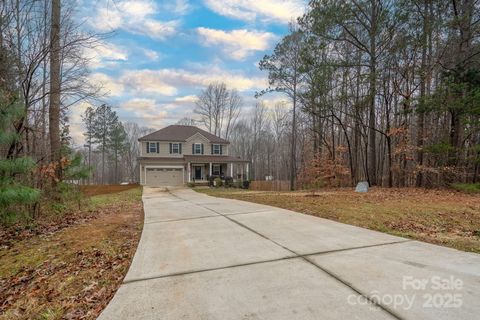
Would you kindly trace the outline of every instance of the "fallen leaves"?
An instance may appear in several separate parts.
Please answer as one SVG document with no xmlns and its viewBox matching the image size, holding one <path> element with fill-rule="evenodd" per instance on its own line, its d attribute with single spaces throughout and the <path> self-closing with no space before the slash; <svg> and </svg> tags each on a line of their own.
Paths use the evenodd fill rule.
<svg viewBox="0 0 480 320">
<path fill-rule="evenodd" d="M 9 245 L 0 250 L 2 265 L 0 269 L 0 318 L 5 319 L 29 319 L 33 318 L 64 319 L 95 319 L 107 304 L 116 291 L 127 271 L 136 248 L 140 234 L 143 216 L 140 194 L 139 190 L 132 190 L 137 194 L 132 201 L 127 199 L 99 206 L 89 217 L 83 217 L 62 225 L 50 226 L 45 233 L 20 236 L 21 241 L 6 237 L 2 239 L 10 241 Z"/>
</svg>

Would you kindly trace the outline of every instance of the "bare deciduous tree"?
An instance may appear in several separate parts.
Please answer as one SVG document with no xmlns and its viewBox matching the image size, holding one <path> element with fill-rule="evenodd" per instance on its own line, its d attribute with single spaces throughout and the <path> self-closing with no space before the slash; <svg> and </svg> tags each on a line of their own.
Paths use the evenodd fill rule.
<svg viewBox="0 0 480 320">
<path fill-rule="evenodd" d="M 241 110 L 242 100 L 237 91 L 233 89 L 229 91 L 225 83 L 212 83 L 204 90 L 199 94 L 194 112 L 200 116 L 200 122 L 206 127 L 209 132 L 219 136 L 228 137 L 231 129 L 237 120 Z"/>
</svg>

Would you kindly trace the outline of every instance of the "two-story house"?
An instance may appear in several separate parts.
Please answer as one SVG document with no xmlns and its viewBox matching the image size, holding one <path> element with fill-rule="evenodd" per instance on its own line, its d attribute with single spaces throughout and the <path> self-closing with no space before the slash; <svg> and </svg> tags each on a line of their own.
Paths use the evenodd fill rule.
<svg viewBox="0 0 480 320">
<path fill-rule="evenodd" d="M 138 158 L 140 166 L 140 184 L 150 186 L 180 186 L 192 182 L 207 182 L 208 176 L 229 176 L 235 179 L 247 179 L 249 175 L 249 162 L 229 155 L 230 142 L 194 126 L 176 125 L 171 125 L 140 138 L 140 157 Z"/>
</svg>

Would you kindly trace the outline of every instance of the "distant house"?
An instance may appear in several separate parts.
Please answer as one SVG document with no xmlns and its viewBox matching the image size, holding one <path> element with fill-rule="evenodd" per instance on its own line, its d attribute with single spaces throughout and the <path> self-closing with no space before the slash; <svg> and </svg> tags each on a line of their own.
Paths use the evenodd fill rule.
<svg viewBox="0 0 480 320">
<path fill-rule="evenodd" d="M 148 186 L 180 186 L 192 182 L 207 182 L 209 176 L 230 177 L 237 179 L 245 179 L 249 174 L 249 162 L 229 155 L 230 142 L 194 126 L 172 125 L 147 135 L 139 139 L 141 153 L 139 158 L 140 170 L 140 184 Z"/>
</svg>

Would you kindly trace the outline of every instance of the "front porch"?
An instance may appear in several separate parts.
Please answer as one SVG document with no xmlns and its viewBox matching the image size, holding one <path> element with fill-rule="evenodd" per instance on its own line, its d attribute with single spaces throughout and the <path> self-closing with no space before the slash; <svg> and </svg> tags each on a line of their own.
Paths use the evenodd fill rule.
<svg viewBox="0 0 480 320">
<path fill-rule="evenodd" d="M 214 159 L 202 159 L 198 157 L 194 159 L 188 159 L 187 166 L 187 182 L 203 183 L 208 184 L 210 176 L 218 177 L 223 180 L 227 177 L 231 177 L 234 181 L 237 180 L 243 181 L 249 179 L 249 162 L 231 157 L 228 157 L 230 161 L 217 161 L 225 159 L 215 159 L 215 157 L 208 157 Z M 207 162 L 204 160 L 211 160 Z"/>
</svg>

